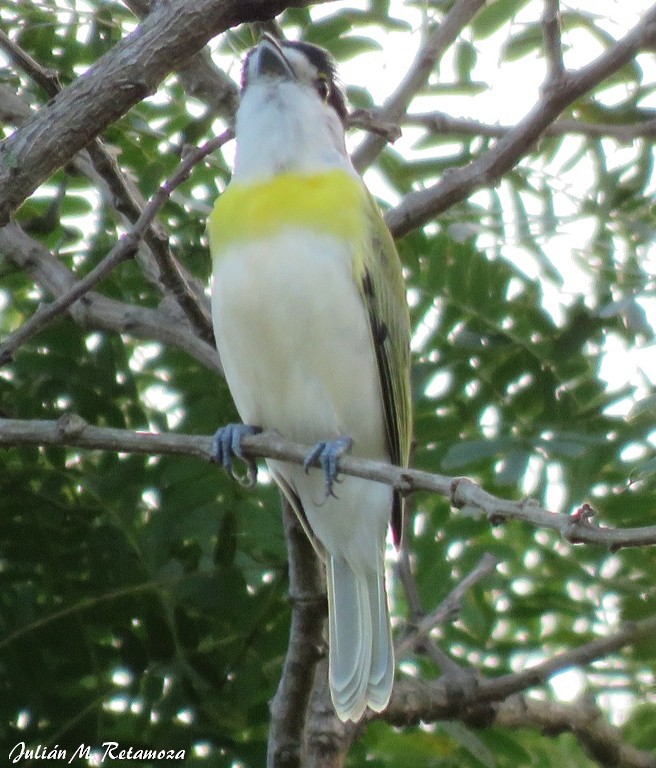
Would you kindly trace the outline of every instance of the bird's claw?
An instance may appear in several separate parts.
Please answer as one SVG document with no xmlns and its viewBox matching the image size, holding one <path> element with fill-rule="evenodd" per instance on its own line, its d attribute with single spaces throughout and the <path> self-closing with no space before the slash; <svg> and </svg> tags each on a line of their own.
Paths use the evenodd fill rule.
<svg viewBox="0 0 656 768">
<path fill-rule="evenodd" d="M 318 461 L 320 466 L 324 473 L 325 487 L 325 499 L 331 497 L 337 498 L 333 488 L 335 482 L 338 482 L 339 460 L 342 455 L 350 451 L 353 440 L 349 437 L 343 437 L 330 441 L 321 441 L 317 443 L 306 457 L 303 464 L 306 475 L 309 471 L 310 467 Z"/>
<path fill-rule="evenodd" d="M 237 423 L 238 424 L 229 424 L 217 430 L 213 439 L 211 454 L 211 460 L 216 463 L 220 463 L 236 480 L 247 487 L 251 487 L 255 485 L 257 477 L 257 466 L 254 460 L 244 455 L 241 446 L 241 442 L 244 437 L 256 434 L 262 431 L 259 427 Z M 246 477 L 239 476 L 234 470 L 232 460 L 233 456 L 241 460 L 246 466 Z"/>
</svg>

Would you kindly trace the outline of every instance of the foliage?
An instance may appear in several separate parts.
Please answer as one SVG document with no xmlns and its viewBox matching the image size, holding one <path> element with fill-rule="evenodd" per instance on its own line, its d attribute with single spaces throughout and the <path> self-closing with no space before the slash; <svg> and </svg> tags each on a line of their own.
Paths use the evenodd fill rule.
<svg viewBox="0 0 656 768">
<path fill-rule="evenodd" d="M 270 484 L 249 493 L 217 470 L 192 459 L 104 453 L 52 448 L 13 448 L 0 454 L 0 752 L 19 742 L 75 747 L 108 741 L 187 751 L 184 766 L 264 765 L 269 714 L 288 640 L 287 564 L 277 493 Z M 619 389 L 606 383 L 608 365 L 630 368 L 632 351 L 653 344 L 654 328 L 646 313 L 653 305 L 653 154 L 649 139 L 625 140 L 609 137 L 549 135 L 495 188 L 476 194 L 398 244 L 407 272 L 414 330 L 415 465 L 426 470 L 475 477 L 487 490 L 512 499 L 528 494 L 564 512 L 590 500 L 603 522 L 620 528 L 654 522 L 654 407 L 627 409 L 654 385 L 638 367 Z M 653 613 L 655 555 L 649 547 L 614 552 L 567 544 L 553 534 L 518 523 L 500 527 L 451 509 L 438 495 L 413 499 L 414 524 L 409 545 L 423 608 L 432 610 L 488 551 L 503 563 L 491 577 L 468 592 L 457 620 L 441 628 L 440 646 L 462 662 L 493 676 L 604 635 L 622 619 L 641 619 Z M 86 327 L 65 316 L 30 340 L 0 372 L 0 417 L 50 420 L 69 410 L 100 426 L 207 433 L 236 416 L 224 382 L 183 351 L 148 339 Z M 348 764 L 440 766 L 544 766 L 592 764 L 572 735 L 548 738 L 537 731 L 438 725 L 397 733 L 377 722 L 354 747 Z M 122 2 L 24 1 L 0 8 L 3 28 L 34 59 L 69 84 L 135 26 L 135 19 Z M 71 166 L 61 170 L 25 203 L 15 219 L 77 277 L 97 265 L 126 227 L 113 199 Z M 188 96 L 174 73 L 158 89 L 108 130 L 105 138 L 126 174 L 147 199 L 174 169 L 185 146 L 217 134 L 224 124 Z M 496 0 L 464 31 L 425 90 L 426 101 L 455 116 L 464 96 L 489 91 L 494 74 L 476 63 L 491 47 L 501 68 L 538 61 L 543 46 L 536 0 Z M 397 36 L 410 36 L 418 17 L 439 18 L 450 3 L 370 2 L 288 10 L 278 19 L 284 31 L 330 48 L 340 62 L 361 61 Z M 647 643 L 594 664 L 580 680 L 585 692 L 625 721 L 626 738 L 641 749 L 656 750 L 653 722 L 654 647 Z M 485 151 L 491 137 L 408 131 L 406 142 L 384 150 L 368 179 L 386 204 Z M 228 176 L 230 149 L 196 168 L 159 213 L 175 256 L 204 284 L 210 276 L 203 221 Z M 592 125 L 635 125 L 646 117 L 654 83 L 637 60 L 594 93 L 583 96 L 565 116 Z M 46 292 L 5 253 L 0 263 L 0 326 L 5 334 L 33 315 Z M 104 295 L 140 307 L 159 307 L 162 289 L 135 262 L 116 270 L 99 288 Z M 601 14 L 574 10 L 563 15 L 565 45 L 584 39 L 606 47 L 614 37 Z M 257 31 L 240 26 L 212 43 L 217 56 L 232 77 Z M 37 84 L 0 54 L 0 82 L 33 108 L 48 100 Z M 358 107 L 374 103 L 365 80 L 348 84 Z M 405 662 L 429 678 L 439 672 L 427 658 Z M 406 597 L 393 585 L 394 610 L 401 621 Z M 572 288 L 571 269 L 580 275 L 584 290 Z M 630 357 L 608 358 L 619 347 Z"/>
</svg>

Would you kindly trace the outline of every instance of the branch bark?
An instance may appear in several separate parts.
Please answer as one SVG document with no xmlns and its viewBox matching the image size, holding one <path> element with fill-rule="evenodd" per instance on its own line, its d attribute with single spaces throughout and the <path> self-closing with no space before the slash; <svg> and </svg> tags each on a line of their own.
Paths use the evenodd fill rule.
<svg viewBox="0 0 656 768">
<path fill-rule="evenodd" d="M 118 43 L 70 86 L 59 93 L 0 145 L 0 226 L 7 223 L 12 212 L 45 180 L 100 133 L 142 99 L 155 92 L 159 84 L 168 73 L 188 60 L 213 36 L 238 23 L 272 17 L 287 7 L 308 5 L 310 0 L 171 0 L 158 4 L 134 31 Z"/>
<path fill-rule="evenodd" d="M 536 104 L 523 119 L 488 151 L 464 168 L 449 170 L 438 183 L 425 189 L 407 194 L 399 206 L 387 213 L 386 221 L 395 237 L 403 236 L 416 227 L 422 225 L 443 211 L 468 197 L 474 190 L 493 185 L 530 150 L 549 125 L 553 123 L 565 108 L 581 96 L 591 90 L 627 63 L 640 51 L 656 43 L 656 7 L 652 7 L 632 30 L 591 63 L 575 72 L 565 72 L 554 82 L 548 80 Z"/>
<path fill-rule="evenodd" d="M 104 296 L 94 291 L 89 291 L 68 307 L 67 311 L 74 321 L 85 328 L 125 333 L 135 338 L 159 342 L 184 351 L 207 368 L 221 374 L 222 369 L 216 347 L 199 338 L 177 305 L 171 300 L 165 299 L 157 309 L 140 307 Z M 43 245 L 26 234 L 15 221 L 0 229 L 0 255 L 27 272 L 43 291 L 57 298 L 71 293 L 78 281 L 76 276 Z"/>
<path fill-rule="evenodd" d="M 425 85 L 441 57 L 484 4 L 485 0 L 458 0 L 451 8 L 442 22 L 434 27 L 409 68 L 407 74 L 396 90 L 386 101 L 380 111 L 381 122 L 398 123 L 408 108 L 413 98 Z M 352 155 L 353 164 L 359 172 L 363 172 L 373 161 L 385 145 L 386 137 L 378 135 L 373 135 L 365 138 Z"/>
<path fill-rule="evenodd" d="M 296 515 L 286 500 L 282 497 L 283 515 L 289 561 L 289 596 L 292 607 L 292 617 L 289 643 L 278 688 L 271 707 L 271 721 L 268 738 L 267 768 L 297 768 L 301 766 L 304 738 L 304 729 L 310 696 L 313 687 L 315 666 L 319 660 L 325 656 L 325 644 L 323 638 L 323 626 L 327 608 L 323 572 L 320 562 Z"/>
<path fill-rule="evenodd" d="M 467 478 L 447 476 L 344 455 L 340 460 L 340 472 L 389 484 L 407 494 L 422 490 L 436 493 L 448 499 L 452 506 L 465 512 L 483 515 L 496 524 L 508 520 L 519 520 L 535 527 L 554 530 L 571 543 L 597 544 L 615 550 L 622 547 L 656 545 L 656 526 L 619 529 L 594 525 L 589 521 L 594 510 L 586 504 L 574 515 L 551 512 L 532 500 L 512 501 L 495 497 Z M 185 455 L 211 461 L 212 437 L 174 434 L 160 434 L 92 426 L 75 414 L 65 414 L 57 421 L 39 420 L 0 419 L 0 447 L 60 445 L 132 453 Z M 242 448 L 244 456 L 254 458 L 271 458 L 298 464 L 303 464 L 312 447 L 287 441 L 276 432 L 266 432 L 244 438 Z"/>
<path fill-rule="evenodd" d="M 544 130 L 542 135 L 547 136 L 579 135 L 595 138 L 610 138 L 627 143 L 639 138 L 656 138 L 656 118 L 647 119 L 642 122 L 621 124 L 603 123 L 594 123 L 568 118 L 562 118 L 552 123 Z M 454 117 L 445 113 L 436 111 L 427 113 L 410 113 L 403 120 L 403 125 L 422 127 L 431 133 L 490 138 L 502 138 L 514 130 L 514 126 L 485 123 L 471 119 Z M 360 117 L 360 126 L 374 130 L 378 120 L 377 113 L 372 113 L 368 124 Z M 392 130 L 388 124 L 383 124 L 382 129 Z"/>
<path fill-rule="evenodd" d="M 130 232 L 118 241 L 107 256 L 83 278 L 78 281 L 67 291 L 50 304 L 42 306 L 34 315 L 0 345 L 0 366 L 10 360 L 14 351 L 29 338 L 58 316 L 67 311 L 70 306 L 87 293 L 121 263 L 130 259 L 136 254 L 141 239 L 152 225 L 159 210 L 170 196 L 175 187 L 187 178 L 194 165 L 229 139 L 232 134 L 227 130 L 220 136 L 209 141 L 203 146 L 190 153 L 170 177 L 159 188 L 142 211 Z M 186 312 L 196 329 L 204 316 L 204 306 L 199 306 L 195 309 L 188 308 Z M 177 274 L 175 264 L 167 260 L 165 252 L 158 261 L 161 270 L 176 274 L 176 280 L 182 277 Z M 204 325 L 210 328 L 207 333 L 212 334 L 210 321 L 206 318 Z M 179 302 L 180 296 L 176 294 L 175 297 Z"/>
<path fill-rule="evenodd" d="M 602 766 L 615 766 L 619 768 L 656 768 L 656 756 L 646 751 L 637 749 L 625 743 L 621 731 L 607 722 L 600 711 L 586 700 L 567 704 L 537 700 L 522 696 L 513 696 L 501 704 L 496 714 L 495 725 L 512 729 L 523 728 L 536 728 L 554 735 L 566 732 L 572 732 L 583 746 L 590 756 Z"/>
<path fill-rule="evenodd" d="M 328 682 L 328 662 L 326 658 L 317 665 L 315 683 L 308 713 L 306 731 L 304 735 L 304 747 L 302 755 L 302 768 L 343 768 L 350 747 L 356 736 L 364 727 L 364 720 L 357 724 L 340 722 L 336 714 L 330 698 Z"/>
<path fill-rule="evenodd" d="M 418 678 L 401 678 L 396 681 L 388 709 L 380 715 L 373 716 L 397 726 L 405 726 L 448 719 L 460 719 L 471 727 L 484 727 L 492 725 L 511 727 L 531 727 L 554 732 L 572 731 L 595 759 L 603 766 L 610 765 L 626 768 L 656 768 L 656 757 L 646 751 L 636 749 L 624 743 L 621 732 L 608 724 L 595 707 L 579 705 L 575 706 L 534 700 L 523 695 L 528 690 L 547 681 L 555 673 L 568 667 L 585 665 L 608 654 L 651 636 L 656 629 L 656 615 L 640 622 L 626 623 L 609 636 L 557 655 L 531 668 L 518 673 L 488 679 L 478 678 L 475 685 L 454 689 L 448 677 L 431 682 Z"/>
<path fill-rule="evenodd" d="M 571 667 L 584 665 L 651 636 L 656 630 L 656 615 L 638 622 L 628 622 L 608 636 L 583 644 L 577 648 L 556 655 L 532 667 L 517 673 L 502 675 L 496 678 L 479 678 L 477 684 L 466 689 L 458 690 L 455 696 L 448 679 L 441 678 L 432 682 L 417 678 L 400 678 L 395 685 L 388 709 L 380 715 L 372 715 L 398 726 L 416 724 L 421 721 L 428 722 L 451 717 L 466 716 L 468 711 L 483 705 L 501 701 L 542 684 L 559 671 Z"/>
</svg>

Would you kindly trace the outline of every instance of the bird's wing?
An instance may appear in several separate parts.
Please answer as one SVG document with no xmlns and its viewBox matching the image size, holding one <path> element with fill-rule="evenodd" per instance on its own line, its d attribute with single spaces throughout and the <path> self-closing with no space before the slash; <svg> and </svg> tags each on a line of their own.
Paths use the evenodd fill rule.
<svg viewBox="0 0 656 768">
<path fill-rule="evenodd" d="M 412 425 L 410 382 L 410 322 L 405 287 L 400 260 L 392 237 L 383 220 L 377 204 L 371 195 L 366 193 L 367 240 L 356 264 L 356 279 L 367 311 L 378 368 L 389 454 L 392 463 L 401 466 L 407 466 L 409 459 Z M 402 500 L 400 494 L 395 492 L 392 516 L 392 528 L 395 544 L 400 544 L 402 528 Z"/>
</svg>

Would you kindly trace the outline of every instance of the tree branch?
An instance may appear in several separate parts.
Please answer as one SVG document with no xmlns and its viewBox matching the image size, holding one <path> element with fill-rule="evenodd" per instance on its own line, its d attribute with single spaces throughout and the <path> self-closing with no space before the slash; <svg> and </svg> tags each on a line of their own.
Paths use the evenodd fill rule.
<svg viewBox="0 0 656 768">
<path fill-rule="evenodd" d="M 290 6 L 305 6 L 310 0 L 171 0 L 165 3 L 158 3 L 135 31 L 120 41 L 70 86 L 64 89 L 0 145 L 0 226 L 7 223 L 12 212 L 45 180 L 107 127 L 124 114 L 141 99 L 154 92 L 161 81 L 169 72 L 183 64 L 213 36 L 237 23 L 270 17 Z"/>
<path fill-rule="evenodd" d="M 561 40 L 561 22 L 559 4 L 559 0 L 544 0 L 544 10 L 542 18 L 542 25 L 545 51 L 545 55 L 547 62 L 547 82 L 556 85 L 565 72 L 563 60 Z"/>
<path fill-rule="evenodd" d="M 454 698 L 452 684 L 448 678 L 429 683 L 420 679 L 400 679 L 396 682 L 389 708 L 379 717 L 395 725 L 407 725 L 457 717 L 475 725 L 507 724 L 511 717 L 519 717 L 516 700 L 512 700 L 507 709 L 497 703 L 543 683 L 560 670 L 573 666 L 581 666 L 652 635 L 656 630 L 656 616 L 641 621 L 625 624 L 611 634 L 557 655 L 526 670 L 490 679 L 477 679 L 476 684 L 459 690 Z M 78 417 L 66 415 L 57 422 L 41 421 L 0 420 L 0 446 L 55 444 L 131 452 L 183 454 L 208 459 L 213 438 L 184 435 L 161 435 L 116 429 L 91 427 Z M 277 767 L 296 764 L 285 763 L 282 757 L 297 755 L 298 726 L 289 724 L 287 716 L 302 701 L 306 701 L 308 680 L 298 676 L 281 684 L 274 706 L 275 740 L 270 743 L 270 752 L 278 762 L 268 763 Z M 341 467 L 342 472 L 396 484 L 400 487 L 431 490 L 457 485 L 458 481 L 413 470 L 406 470 L 376 462 L 344 456 Z M 339 757 L 356 732 L 330 719 L 327 711 L 319 718 L 321 708 L 326 709 L 323 673 L 317 679 L 317 687 L 312 698 L 312 722 L 313 742 L 305 746 L 316 759 L 321 741 L 325 753 L 327 737 L 332 745 L 333 765 L 340 766 Z M 579 720 L 573 722 L 572 729 L 588 746 L 594 746 L 597 736 L 603 735 L 604 749 L 614 748 L 624 761 L 616 764 L 638 768 L 655 768 L 645 754 L 622 744 L 614 730 L 600 722 L 589 724 Z M 263 433 L 244 440 L 244 454 L 255 457 L 264 456 L 301 463 L 308 450 L 307 446 L 288 443 L 274 433 Z M 302 612 L 297 615 L 299 630 L 308 631 L 309 614 L 323 607 L 322 600 L 316 601 L 318 584 L 314 575 L 311 580 L 311 593 L 301 591 Z M 294 671 L 305 676 L 318 657 L 317 648 L 294 644 L 287 661 L 292 665 L 297 653 L 303 656 L 305 666 Z M 319 622 L 315 621 L 311 632 L 317 637 Z M 305 554 L 295 566 L 308 562 Z M 543 510 L 548 516 L 566 518 Z"/>
<path fill-rule="evenodd" d="M 570 704 L 542 701 L 522 696 L 512 696 L 499 706 L 494 723 L 495 725 L 512 729 L 523 728 L 532 728 L 555 735 L 559 733 L 572 732 L 584 747 L 590 756 L 602 766 L 614 766 L 618 768 L 656 768 L 656 756 L 646 751 L 640 750 L 624 743 L 622 732 L 607 722 L 598 708 L 585 699 Z"/>
<path fill-rule="evenodd" d="M 546 682 L 551 677 L 561 671 L 570 667 L 580 667 L 650 636 L 656 631 L 656 616 L 636 622 L 626 622 L 608 636 L 593 640 L 578 647 L 564 652 L 520 672 L 500 676 L 496 678 L 483 680 L 479 684 L 476 697 L 478 702 L 499 700 Z"/>
<path fill-rule="evenodd" d="M 203 340 L 214 342 L 209 315 L 204 311 L 203 302 L 198 300 L 202 295 L 202 291 L 193 292 L 190 287 L 190 281 L 179 264 L 175 261 L 168 247 L 168 240 L 163 229 L 152 220 L 142 234 L 142 239 L 150 249 L 159 268 L 158 280 L 169 289 Z M 110 190 L 116 209 L 126 217 L 132 225 L 138 221 L 146 204 L 134 182 L 122 173 L 114 156 L 106 148 L 100 138 L 96 137 L 89 144 L 85 152 L 95 171 Z M 61 86 L 56 72 L 44 68 L 19 46 L 4 34 L 0 34 L 0 45 L 9 55 L 14 63 L 44 89 L 52 98 L 61 92 Z M 84 162 L 78 162 L 77 166 L 94 182 L 98 182 L 90 173 Z M 145 269 L 147 276 L 155 270 Z"/>
<path fill-rule="evenodd" d="M 49 97 L 53 97 L 61 90 L 61 86 L 57 72 L 53 70 L 43 68 L 39 63 L 12 40 L 8 37 L 4 31 L 0 30 L 0 48 L 5 51 L 14 64 L 21 69 L 45 91 Z"/>
<path fill-rule="evenodd" d="M 426 189 L 407 193 L 400 205 L 386 214 L 386 221 L 395 237 L 399 237 L 430 220 L 443 211 L 466 198 L 476 189 L 493 185 L 527 153 L 546 129 L 568 105 L 596 86 L 631 60 L 639 51 L 656 42 L 656 7 L 652 7 L 633 29 L 590 64 L 575 72 L 565 72 L 557 83 L 547 83 L 539 100 L 523 119 L 488 151 L 464 168 L 452 169 L 436 184 Z"/>
<path fill-rule="evenodd" d="M 222 375 L 222 369 L 216 347 L 200 339 L 178 307 L 172 300 L 164 300 L 157 309 L 140 307 L 104 296 L 91 290 L 68 308 L 68 312 L 77 323 L 86 328 L 125 333 L 133 337 L 162 343 L 184 351 L 207 368 Z M 41 289 L 55 297 L 66 294 L 78 283 L 75 275 L 43 245 L 26 234 L 15 221 L 0 229 L 0 255 L 28 273 Z"/>
<path fill-rule="evenodd" d="M 457 0 L 440 24 L 433 27 L 427 39 L 418 52 L 406 75 L 395 91 L 385 102 L 379 113 L 382 122 L 399 124 L 415 95 L 425 86 L 431 73 L 444 53 L 484 4 L 485 0 Z M 352 155 L 352 160 L 358 172 L 363 172 L 373 161 L 388 141 L 384 135 L 372 135 L 365 138 Z"/>
<path fill-rule="evenodd" d="M 136 258 L 147 280 L 156 285 L 159 290 L 170 295 L 177 303 L 200 338 L 210 344 L 214 345 L 214 339 L 208 304 L 201 285 L 174 257 L 170 250 L 166 230 L 154 220 L 143 232 L 143 242 L 148 250 L 143 249 L 136 253 Z M 107 151 L 97 152 L 96 145 L 103 146 L 98 138 L 95 143 L 88 148 L 95 168 L 105 180 L 113 194 L 117 209 L 134 227 L 147 206 L 139 191 L 130 179 L 122 173 L 115 159 Z M 209 150 L 213 151 L 214 147 L 208 144 Z M 198 160 L 194 160 L 191 165 L 195 165 Z M 181 162 L 186 163 L 186 156 Z"/>
<path fill-rule="evenodd" d="M 422 721 L 427 722 L 452 717 L 464 717 L 475 708 L 502 700 L 542 684 L 559 671 L 572 667 L 582 666 L 651 636 L 656 630 L 656 615 L 637 622 L 628 622 L 606 637 L 597 639 L 568 651 L 563 652 L 532 667 L 517 673 L 502 675 L 496 678 L 479 678 L 477 685 L 467 690 L 460 690 L 454 699 L 448 680 L 440 679 L 431 682 L 417 678 L 400 678 L 395 684 L 388 709 L 381 716 L 373 715 L 369 717 L 379 717 L 395 725 L 411 725 Z"/>
<path fill-rule="evenodd" d="M 448 499 L 452 506 L 467 512 L 484 515 L 496 524 L 508 520 L 519 520 L 535 527 L 554 530 L 571 543 L 597 544 L 612 549 L 656 544 L 656 526 L 621 529 L 591 525 L 590 508 L 585 505 L 574 515 L 551 512 L 532 500 L 512 501 L 495 497 L 467 478 L 451 477 L 345 455 L 340 461 L 341 473 L 389 484 L 407 494 L 421 490 L 436 493 Z M 0 419 L 0 446 L 6 447 L 24 445 L 66 445 L 74 447 L 136 453 L 186 455 L 209 461 L 211 457 L 213 437 L 172 434 L 159 434 L 91 426 L 75 414 L 66 414 L 56 421 L 38 420 Z M 312 447 L 287 441 L 276 432 L 266 432 L 244 438 L 242 448 L 245 456 L 255 458 L 271 458 L 302 465 Z"/>
<path fill-rule="evenodd" d="M 547 136 L 582 135 L 594 138 L 612 138 L 622 142 L 630 142 L 638 138 L 656 138 L 656 117 L 641 122 L 621 124 L 607 123 L 593 123 L 567 118 L 557 120 L 546 127 L 542 135 Z M 410 113 L 403 120 L 402 125 L 422 127 L 434 134 L 459 135 L 488 138 L 502 138 L 514 130 L 514 126 L 483 123 L 473 119 L 453 117 L 443 112 L 436 111 L 428 113 Z M 370 122 L 364 123 L 364 119 L 360 117 L 359 127 L 365 127 L 369 130 L 374 130 L 377 123 L 377 113 L 370 113 Z M 388 125 L 384 124 L 381 130 L 393 130 Z"/>
<path fill-rule="evenodd" d="M 0 347 L 0 367 L 9 361 L 16 349 L 28 339 L 43 328 L 56 317 L 67 311 L 70 306 L 88 292 L 120 264 L 133 257 L 137 250 L 140 240 L 153 222 L 159 210 L 169 197 L 174 189 L 187 178 L 192 168 L 204 157 L 227 141 L 232 135 L 230 131 L 226 131 L 222 135 L 211 140 L 187 155 L 174 172 L 160 187 L 142 211 L 130 232 L 120 239 L 106 257 L 83 278 L 76 282 L 71 288 L 48 305 L 44 305 L 16 331 L 8 336 Z M 169 265 L 169 269 L 173 270 L 175 266 Z"/>
<path fill-rule="evenodd" d="M 268 738 L 267 768 L 296 768 L 301 765 L 301 753 L 303 749 L 303 734 L 307 711 L 314 680 L 314 669 L 317 661 L 325 656 L 325 645 L 323 637 L 323 626 L 327 608 L 323 572 L 320 562 L 296 515 L 284 497 L 282 501 L 289 567 L 289 596 L 292 607 L 292 617 L 289 643 L 278 688 L 271 707 L 271 721 Z"/>
<path fill-rule="evenodd" d="M 402 638 L 395 646 L 395 654 L 397 658 L 401 659 L 426 638 L 433 629 L 455 615 L 458 611 L 462 600 L 466 593 L 479 581 L 494 571 L 499 562 L 497 558 L 489 553 L 482 557 L 477 566 L 458 583 L 440 603 L 437 608 L 419 619 L 410 633 Z"/>
<path fill-rule="evenodd" d="M 521 694 L 527 690 L 546 681 L 557 672 L 572 666 L 584 665 L 652 635 L 656 629 L 656 615 L 639 622 L 627 623 L 610 635 L 557 655 L 525 671 L 490 679 L 478 678 L 475 685 L 453 691 L 448 677 L 431 682 L 418 678 L 400 678 L 396 681 L 388 708 L 379 715 L 370 714 L 369 719 L 380 718 L 393 725 L 405 726 L 448 719 L 460 719 L 470 726 L 534 727 L 553 732 L 572 731 L 594 758 L 603 766 L 611 765 L 623 768 L 656 768 L 656 757 L 645 751 L 638 750 L 623 743 L 621 731 L 607 724 L 596 708 L 579 704 L 575 706 L 534 700 Z"/>
<path fill-rule="evenodd" d="M 224 72 L 215 65 L 208 50 L 204 49 L 193 56 L 185 63 L 176 69 L 186 93 L 200 100 L 208 106 L 212 113 L 224 119 L 230 124 L 233 119 L 237 109 L 239 100 L 239 89 L 235 82 Z M 125 3 L 138 18 L 142 19 L 151 12 L 154 3 L 150 0 L 125 0 Z"/>
<path fill-rule="evenodd" d="M 351 722 L 343 723 L 337 716 L 330 697 L 328 679 L 328 661 L 326 657 L 316 666 L 315 682 L 307 715 L 307 723 L 304 738 L 304 748 L 302 756 L 302 768 L 344 768 L 346 757 L 352 743 L 365 724 L 364 718 L 357 725 Z"/>
<path fill-rule="evenodd" d="M 41 330 L 54 319 L 65 312 L 72 304 L 83 296 L 120 264 L 133 257 L 138 246 L 138 237 L 126 236 L 119 241 L 105 258 L 83 278 L 77 282 L 64 294 L 60 296 L 48 305 L 43 305 L 19 328 L 8 336 L 0 347 L 0 367 L 11 361 L 16 350 L 30 338 Z"/>
<path fill-rule="evenodd" d="M 167 240 L 154 232 L 147 231 L 145 241 L 153 254 L 156 265 L 158 280 L 177 301 L 202 339 L 214 345 L 214 336 L 210 317 L 205 305 L 204 286 L 189 274 L 171 253 Z M 237 85 L 221 70 L 212 61 L 209 51 L 204 48 L 175 69 L 187 93 L 195 98 L 200 99 L 207 105 L 213 114 L 218 114 L 231 126 L 239 101 L 239 91 Z M 156 4 L 148 0 L 127 0 L 126 5 L 141 19 L 147 16 Z M 126 214 L 131 222 L 141 211 L 133 206 Z"/>
</svg>

